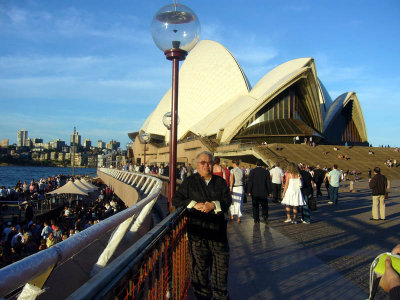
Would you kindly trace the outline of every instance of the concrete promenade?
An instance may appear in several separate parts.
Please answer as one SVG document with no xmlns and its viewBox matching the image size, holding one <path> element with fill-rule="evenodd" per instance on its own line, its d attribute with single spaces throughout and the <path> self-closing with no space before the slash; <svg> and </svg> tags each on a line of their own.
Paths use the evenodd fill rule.
<svg viewBox="0 0 400 300">
<path fill-rule="evenodd" d="M 232 300 L 243 299 L 367 299 L 369 291 L 369 268 L 372 261 L 378 254 L 391 250 L 400 240 L 400 181 L 394 181 L 386 205 L 386 221 L 370 221 L 372 196 L 366 181 L 356 183 L 357 193 L 348 193 L 348 183 L 342 184 L 339 193 L 339 205 L 328 205 L 325 190 L 323 200 L 318 202 L 318 210 L 312 213 L 312 224 L 284 224 L 285 214 L 283 205 L 269 202 L 269 226 L 263 223 L 255 224 L 252 219 L 251 203 L 244 204 L 242 223 L 230 222 L 228 226 L 228 233 L 231 251 L 229 278 L 229 291 Z M 375 299 L 388 299 L 386 294 L 380 290 Z"/>
</svg>

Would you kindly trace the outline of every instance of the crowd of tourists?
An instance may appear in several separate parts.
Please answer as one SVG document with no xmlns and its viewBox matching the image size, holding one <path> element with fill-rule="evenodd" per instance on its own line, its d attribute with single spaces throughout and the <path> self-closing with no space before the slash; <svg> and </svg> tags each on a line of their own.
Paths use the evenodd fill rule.
<svg viewBox="0 0 400 300">
<path fill-rule="evenodd" d="M 286 215 L 284 222 L 296 224 L 299 222 L 307 224 L 311 223 L 310 211 L 316 209 L 317 201 L 322 199 L 322 188 L 326 189 L 328 204 L 333 205 L 338 204 L 338 191 L 340 182 L 351 180 L 355 182 L 359 181 L 360 172 L 355 169 L 351 170 L 347 169 L 339 170 L 337 165 L 326 167 L 306 165 L 301 163 L 297 164 L 290 163 L 284 171 L 278 163 L 268 170 L 260 160 L 259 165 L 254 168 L 250 165 L 241 165 L 240 160 L 233 160 L 230 164 L 215 156 L 212 173 L 224 179 L 232 195 L 232 204 L 229 209 L 229 219 L 240 223 L 242 216 L 242 204 L 251 198 L 253 206 L 253 217 L 255 222 L 259 222 L 259 204 L 262 209 L 262 219 L 268 224 L 268 196 L 272 196 L 272 202 L 284 204 Z M 149 165 L 143 164 L 139 165 L 127 164 L 123 166 L 122 170 L 141 172 L 147 174 L 169 176 L 169 165 Z M 177 178 L 182 180 L 197 172 L 190 164 L 186 165 L 182 164 L 177 169 Z M 257 175 L 266 177 L 267 187 L 261 187 L 263 181 L 257 182 Z M 374 174 L 370 168 L 367 175 L 370 182 Z M 266 175 L 256 169 L 265 168 Z M 338 151 L 338 147 L 334 147 L 334 151 Z M 344 160 L 350 157 L 343 157 Z"/>
<path fill-rule="evenodd" d="M 286 223 L 296 224 L 300 221 L 307 224 L 311 223 L 310 212 L 315 206 L 310 199 L 322 197 L 321 186 L 325 183 L 329 190 L 329 204 L 338 204 L 338 193 L 340 181 L 344 179 L 345 172 L 339 170 L 337 165 L 333 165 L 332 169 L 289 163 L 284 170 L 277 164 L 270 169 L 265 168 L 262 161 L 258 160 L 255 168 L 241 166 L 238 160 L 232 160 L 232 166 L 227 169 L 223 167 L 218 158 L 214 158 L 211 153 L 205 151 L 196 156 L 196 165 L 197 173 L 185 179 L 179 187 L 172 200 L 174 206 L 188 209 L 188 244 L 191 265 L 192 285 L 195 296 L 199 299 L 229 299 L 228 286 L 229 248 L 225 218 L 241 223 L 242 213 L 242 205 L 246 198 L 251 199 L 253 211 L 253 219 L 255 224 L 260 223 L 260 204 L 261 206 L 261 216 L 264 222 L 268 225 L 268 197 L 272 196 L 273 202 L 283 204 L 287 215 L 282 221 Z M 369 183 L 374 196 L 380 201 L 382 190 L 387 188 L 387 181 L 378 168 L 374 168 L 374 176 Z M 358 176 L 358 172 L 354 170 L 354 175 Z M 373 210 L 373 215 L 377 212 Z"/>
<path fill-rule="evenodd" d="M 257 167 L 253 168 L 249 164 L 247 167 L 243 165 L 237 160 L 232 160 L 232 166 L 226 167 L 227 163 L 220 163 L 220 159 L 216 156 L 213 168 L 213 174 L 223 177 L 231 191 L 232 199 L 232 204 L 229 209 L 230 219 L 240 223 L 242 215 L 241 207 L 243 202 L 252 201 L 253 209 L 253 218 L 256 223 L 260 221 L 259 210 L 259 204 L 263 210 L 261 216 L 265 223 L 268 223 L 268 196 L 272 197 L 272 202 L 284 205 L 286 214 L 286 219 L 282 222 L 296 224 L 299 222 L 310 224 L 311 222 L 310 211 L 316 210 L 317 200 L 322 200 L 322 188 L 326 189 L 328 204 L 333 205 L 338 205 L 338 193 L 340 182 L 351 180 L 357 183 L 360 173 L 358 170 L 341 170 L 335 164 L 330 167 L 312 166 L 299 163 L 300 164 L 289 163 L 285 170 L 281 168 L 279 162 L 271 168 L 266 168 L 260 159 L 257 163 Z M 373 171 L 369 170 L 369 181 L 371 181 Z M 374 176 L 377 174 L 374 168 Z"/>
<path fill-rule="evenodd" d="M 162 164 L 159 166 L 151 164 L 152 165 L 146 164 L 140 164 L 136 165 L 127 163 L 122 168 L 122 170 L 127 171 L 131 171 L 140 172 L 146 174 L 158 175 L 168 177 L 169 175 L 169 168 L 168 164 Z M 179 165 L 176 171 L 176 175 L 177 179 L 183 180 L 187 177 L 193 174 L 196 170 L 192 167 L 190 163 L 187 165 L 183 164 Z"/>
<path fill-rule="evenodd" d="M 398 164 L 396 159 L 389 159 L 387 160 L 386 160 L 384 164 L 388 167 L 390 168 L 397 167 L 398 167 Z"/>
<path fill-rule="evenodd" d="M 36 181 L 33 178 L 30 183 L 19 181 L 13 187 L 9 186 L 1 186 L 0 191 L 0 201 L 17 201 L 21 202 L 31 200 L 35 200 L 42 197 L 46 193 L 51 191 L 59 187 L 64 180 L 65 182 L 66 176 L 61 175 L 57 175 L 52 177 L 42 178 Z"/>
<path fill-rule="evenodd" d="M 73 201 L 72 203 L 66 202 L 64 207 L 59 215 L 55 215 L 50 219 L 42 219 L 42 217 L 35 214 L 31 201 L 27 201 L 25 211 L 25 220 L 20 222 L 14 217 L 12 221 L 4 221 L 4 217 L 0 215 L 0 230 L 1 234 L 0 251 L 0 268 L 37 252 L 48 248 L 72 236 L 106 218 L 126 208 L 125 204 L 117 197 L 109 187 L 103 186 L 100 190 L 98 197 L 92 202 L 86 203 L 82 200 Z M 50 190 L 45 187 L 42 192 L 39 182 L 38 187 L 39 196 Z M 50 187 L 54 188 L 58 184 L 56 183 Z M 33 194 L 38 193 L 33 190 Z"/>
</svg>

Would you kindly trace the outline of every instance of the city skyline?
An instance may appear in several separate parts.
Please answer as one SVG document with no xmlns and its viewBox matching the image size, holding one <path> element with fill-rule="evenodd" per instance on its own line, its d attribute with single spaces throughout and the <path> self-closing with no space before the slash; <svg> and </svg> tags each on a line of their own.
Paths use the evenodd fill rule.
<svg viewBox="0 0 400 300">
<path fill-rule="evenodd" d="M 0 137 L 0 141 L 3 140 L 9 140 L 9 145 L 26 146 L 23 141 L 27 139 L 31 140 L 33 142 L 38 139 L 43 141 L 40 143 L 50 143 L 50 142 L 59 140 L 65 142 L 66 146 L 73 142 L 72 141 L 72 136 L 74 135 L 74 131 L 69 135 L 70 139 L 68 140 L 69 139 L 64 140 L 60 138 L 51 139 L 46 141 L 46 140 L 39 136 L 29 136 L 29 130 L 24 129 L 26 128 L 22 128 L 16 132 L 16 137 L 17 135 L 16 142 L 11 142 L 11 140 L 7 138 L 4 138 Z M 93 140 L 89 138 L 82 138 L 82 135 L 78 133 L 80 132 L 78 131 L 75 133 L 81 137 L 79 140 L 78 144 L 83 145 L 88 141 L 92 143 L 94 147 L 98 147 L 98 142 L 103 142 L 101 143 L 105 144 L 108 142 L 119 142 L 115 139 L 107 140 L 102 139 L 98 140 Z M 20 143 L 20 134 L 22 131 L 25 138 L 22 138 Z"/>
<path fill-rule="evenodd" d="M 40 137 L 48 141 L 58 139 L 67 141 L 75 125 L 83 138 L 120 141 L 122 148 L 130 141 L 127 134 L 140 128 L 171 85 L 171 65 L 152 41 L 150 27 L 151 19 L 160 7 L 173 1 L 130 2 L 120 1 L 109 3 L 71 1 L 65 2 L 24 0 L 19 2 L 3 1 L 0 5 L 0 38 L 3 42 L 0 46 L 0 101 L 3 111 L 0 121 L 0 139 L 9 139 L 11 144 L 16 143 L 18 130 L 25 128 L 31 137 Z M 266 73 L 283 62 L 300 57 L 314 57 L 317 63 L 318 75 L 333 99 L 345 92 L 355 91 L 359 97 L 366 123 L 369 142 L 374 146 L 385 145 L 399 146 L 396 136 L 400 128 L 397 118 L 400 78 L 400 42 L 390 37 L 400 35 L 400 3 L 371 1 L 337 2 L 304 0 L 298 2 L 282 1 L 278 3 L 231 1 L 187 1 L 178 2 L 192 7 L 200 19 L 201 31 L 200 39 L 211 39 L 223 44 L 233 54 L 253 85 Z"/>
</svg>

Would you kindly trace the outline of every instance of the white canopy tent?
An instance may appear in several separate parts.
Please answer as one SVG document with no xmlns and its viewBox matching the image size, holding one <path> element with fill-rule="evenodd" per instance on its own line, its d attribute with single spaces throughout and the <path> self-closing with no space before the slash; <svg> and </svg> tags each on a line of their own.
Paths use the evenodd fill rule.
<svg viewBox="0 0 400 300">
<path fill-rule="evenodd" d="M 98 190 L 98 187 L 95 186 L 88 182 L 83 179 L 80 179 L 79 182 L 85 187 L 93 191 Z"/>
<path fill-rule="evenodd" d="M 85 178 L 83 178 L 81 179 L 82 183 L 83 183 L 93 188 L 98 189 L 98 187 L 94 185 L 90 182 L 85 180 Z"/>
<path fill-rule="evenodd" d="M 74 184 L 79 187 L 83 190 L 87 192 L 88 193 L 93 192 L 94 190 L 93 188 L 86 186 L 79 180 L 77 179 L 75 179 Z"/>
<path fill-rule="evenodd" d="M 88 191 L 80 187 L 73 182 L 72 181 L 68 181 L 66 184 L 59 188 L 55 190 L 48 193 L 46 194 L 75 194 L 88 196 Z"/>
</svg>

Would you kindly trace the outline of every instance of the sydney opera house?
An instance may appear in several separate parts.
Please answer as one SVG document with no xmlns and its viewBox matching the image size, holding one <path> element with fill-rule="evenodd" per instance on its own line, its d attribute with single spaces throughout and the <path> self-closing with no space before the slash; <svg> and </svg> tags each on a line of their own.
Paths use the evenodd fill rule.
<svg viewBox="0 0 400 300">
<path fill-rule="evenodd" d="M 366 127 L 361 107 L 355 92 L 346 92 L 333 101 L 317 75 L 317 69 L 313 58 L 299 58 L 284 63 L 271 70 L 252 87 L 241 67 L 231 53 L 222 45 L 214 41 L 202 40 L 190 53 L 182 65 L 179 73 L 178 142 L 178 163 L 192 163 L 195 156 L 199 151 L 210 150 L 220 157 L 239 157 L 250 162 L 255 158 L 262 156 L 260 145 L 267 143 L 292 143 L 297 136 L 300 141 L 307 139 L 318 143 L 339 145 L 344 143 L 361 145 L 368 143 Z M 133 140 L 133 152 L 137 163 L 144 161 L 144 147 L 146 147 L 146 163 L 163 163 L 168 161 L 169 130 L 163 125 L 162 118 L 171 108 L 171 89 L 164 96 L 138 132 L 129 133 L 129 137 Z M 147 145 L 140 143 L 139 135 L 144 132 L 148 133 L 151 138 Z"/>
</svg>

